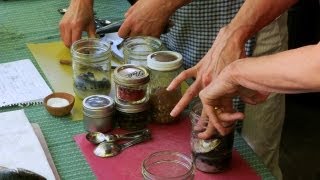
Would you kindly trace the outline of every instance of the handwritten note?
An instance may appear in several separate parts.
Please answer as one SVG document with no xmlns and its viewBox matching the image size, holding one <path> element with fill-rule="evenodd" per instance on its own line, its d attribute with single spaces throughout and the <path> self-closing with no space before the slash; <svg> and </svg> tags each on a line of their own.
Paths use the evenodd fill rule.
<svg viewBox="0 0 320 180">
<path fill-rule="evenodd" d="M 48 86 L 40 74 L 32 63 L 29 59 L 23 59 L 25 60 L 20 60 L 12 62 L 0 64 L 0 93 L 1 91 L 0 100 L 0 107 L 16 105 L 24 104 L 41 103 L 46 96 L 52 93 L 51 89 Z"/>
</svg>

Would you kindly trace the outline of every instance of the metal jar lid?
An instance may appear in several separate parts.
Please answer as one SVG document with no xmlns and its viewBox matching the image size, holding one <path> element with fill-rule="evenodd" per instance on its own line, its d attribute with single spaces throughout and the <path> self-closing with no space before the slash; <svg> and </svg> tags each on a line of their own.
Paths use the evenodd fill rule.
<svg viewBox="0 0 320 180">
<path fill-rule="evenodd" d="M 137 113 L 142 112 L 150 108 L 150 106 L 149 101 L 146 101 L 142 103 L 136 104 L 131 104 L 127 102 L 121 101 L 117 99 L 115 99 L 116 106 L 116 110 L 121 112 L 128 113 Z"/>
<path fill-rule="evenodd" d="M 114 101 L 111 97 L 103 95 L 94 95 L 86 97 L 83 101 L 83 112 L 85 116 L 96 118 L 106 117 L 112 115 L 112 114 L 114 110 Z"/>
<path fill-rule="evenodd" d="M 168 71 L 175 70 L 181 67 L 182 65 L 182 55 L 179 53 L 172 51 L 158 51 L 148 55 L 147 60 L 147 66 L 151 69 L 159 71 Z"/>
<path fill-rule="evenodd" d="M 114 81 L 119 84 L 126 85 L 124 86 L 129 86 L 134 87 L 132 86 L 142 85 L 148 83 L 150 79 L 149 74 L 149 72 L 143 66 L 139 66 L 131 64 L 126 64 L 121 66 L 120 66 L 115 69 L 114 72 L 113 77 L 114 75 Z"/>
</svg>

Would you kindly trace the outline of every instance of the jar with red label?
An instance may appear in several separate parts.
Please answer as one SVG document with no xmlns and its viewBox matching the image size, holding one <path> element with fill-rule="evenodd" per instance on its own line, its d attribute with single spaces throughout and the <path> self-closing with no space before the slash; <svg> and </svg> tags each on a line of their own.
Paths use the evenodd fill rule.
<svg viewBox="0 0 320 180">
<path fill-rule="evenodd" d="M 148 83 L 150 79 L 148 71 L 144 68 L 145 67 L 130 64 L 126 64 L 116 68 L 114 72 L 114 78 L 116 93 L 116 98 L 120 101 L 122 101 L 133 104 L 138 104 L 144 102 L 149 99 L 148 94 Z"/>
</svg>

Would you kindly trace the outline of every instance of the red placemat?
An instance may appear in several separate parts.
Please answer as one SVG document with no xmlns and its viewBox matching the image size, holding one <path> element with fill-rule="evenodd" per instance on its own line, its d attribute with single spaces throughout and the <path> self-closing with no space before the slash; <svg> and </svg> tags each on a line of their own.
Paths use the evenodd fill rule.
<svg viewBox="0 0 320 180">
<path fill-rule="evenodd" d="M 137 179 L 142 180 L 141 169 L 142 161 L 150 154 L 158 151 L 167 150 L 178 151 L 189 155 L 191 154 L 190 145 L 190 137 L 191 123 L 186 118 L 174 124 L 166 125 L 153 124 L 148 127 L 152 133 L 152 140 L 131 147 L 125 150 L 115 157 L 107 158 L 101 158 L 94 155 L 93 152 L 95 146 L 86 140 L 85 134 L 80 134 L 75 136 L 74 139 L 81 150 L 95 175 L 100 180 L 113 179 L 122 180 L 126 180 L 128 179 L 133 180 Z M 216 174 L 212 174 L 204 173 L 200 171 L 196 171 L 195 179 L 203 180 L 204 179 L 227 180 L 231 179 L 244 180 L 257 180 L 262 178 L 243 160 L 237 151 L 233 149 L 233 154 L 231 166 L 231 169 L 222 173 Z"/>
</svg>

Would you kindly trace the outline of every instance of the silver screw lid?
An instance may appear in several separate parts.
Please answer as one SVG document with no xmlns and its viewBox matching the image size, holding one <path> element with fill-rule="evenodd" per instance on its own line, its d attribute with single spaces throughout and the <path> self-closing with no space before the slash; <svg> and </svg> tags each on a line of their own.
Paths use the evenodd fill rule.
<svg viewBox="0 0 320 180">
<path fill-rule="evenodd" d="M 114 80 L 116 83 L 131 87 L 133 86 L 142 85 L 148 83 L 150 79 L 149 73 L 146 68 L 142 67 L 144 66 L 139 66 L 131 64 L 127 64 L 120 66 L 115 69 L 113 74 L 114 78 Z"/>
<path fill-rule="evenodd" d="M 83 101 L 83 111 L 84 115 L 95 118 L 98 118 L 110 116 L 114 112 L 114 108 L 115 104 L 113 99 L 111 97 L 104 95 L 93 95 L 86 97 Z"/>
<path fill-rule="evenodd" d="M 128 113 L 137 113 L 142 112 L 149 109 L 150 107 L 149 101 L 148 100 L 144 102 L 137 104 L 131 104 L 127 102 L 122 101 L 117 99 L 115 99 L 116 107 L 117 110 L 121 112 Z"/>
</svg>

